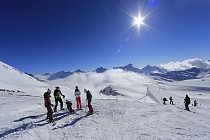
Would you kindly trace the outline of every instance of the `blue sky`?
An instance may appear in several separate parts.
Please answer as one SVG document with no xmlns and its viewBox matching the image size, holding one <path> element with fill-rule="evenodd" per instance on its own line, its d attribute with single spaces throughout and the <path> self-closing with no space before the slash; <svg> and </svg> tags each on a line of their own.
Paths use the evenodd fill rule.
<svg viewBox="0 0 210 140">
<path fill-rule="evenodd" d="M 101 66 L 108 68 L 125 65 L 131 63 L 140 68 L 148 64 L 153 65 L 157 65 L 171 61 L 180 61 L 186 59 L 197 57 L 206 60 L 210 59 L 209 55 L 210 49 L 210 0 L 204 0 L 140 0 L 69 0 L 2 0 L 0 3 L 0 60 L 25 72 L 36 74 L 41 74 L 47 72 L 56 72 L 61 70 L 72 71 L 79 69 L 87 71 L 91 71 Z M 135 26 L 131 26 L 133 23 L 133 19 L 130 15 L 137 16 L 138 10 L 144 15 L 148 14 L 147 18 L 145 18 L 143 22 L 152 28 L 140 26 L 140 30 Z"/>
</svg>

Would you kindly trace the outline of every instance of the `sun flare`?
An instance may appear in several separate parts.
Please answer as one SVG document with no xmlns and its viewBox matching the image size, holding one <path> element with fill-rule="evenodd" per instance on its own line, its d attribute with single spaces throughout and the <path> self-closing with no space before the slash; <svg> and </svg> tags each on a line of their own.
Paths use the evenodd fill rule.
<svg viewBox="0 0 210 140">
<path fill-rule="evenodd" d="M 142 17 L 139 15 L 138 17 L 134 17 L 134 21 L 133 24 L 137 26 L 139 29 L 140 25 L 144 24 L 143 19 L 144 21 L 144 17 Z"/>
</svg>

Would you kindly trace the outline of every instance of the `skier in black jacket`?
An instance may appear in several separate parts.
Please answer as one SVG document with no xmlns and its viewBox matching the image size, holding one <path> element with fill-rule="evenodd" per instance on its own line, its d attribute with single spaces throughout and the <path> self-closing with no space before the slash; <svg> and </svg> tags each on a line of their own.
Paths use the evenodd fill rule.
<svg viewBox="0 0 210 140">
<path fill-rule="evenodd" d="M 92 95 L 89 90 L 84 89 L 84 91 L 86 94 L 86 99 L 88 102 L 89 113 L 92 114 L 93 113 L 92 104 L 91 106 Z"/>
<path fill-rule="evenodd" d="M 189 109 L 190 99 L 188 95 L 186 93 L 186 96 L 184 100 L 186 110 L 191 111 Z"/>
<path fill-rule="evenodd" d="M 166 105 L 166 101 L 168 101 L 164 96 L 163 100 L 163 104 Z"/>
<path fill-rule="evenodd" d="M 170 100 L 170 104 L 174 105 L 173 104 L 173 99 L 171 95 L 169 99 Z"/>
</svg>

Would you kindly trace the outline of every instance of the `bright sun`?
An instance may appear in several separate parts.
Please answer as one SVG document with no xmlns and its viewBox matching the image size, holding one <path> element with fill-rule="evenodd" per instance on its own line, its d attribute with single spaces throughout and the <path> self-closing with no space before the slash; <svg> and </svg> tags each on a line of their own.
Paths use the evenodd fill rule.
<svg viewBox="0 0 210 140">
<path fill-rule="evenodd" d="M 144 24 L 143 19 L 144 21 L 144 17 L 142 17 L 139 15 L 138 17 L 134 17 L 134 23 L 133 24 L 137 26 L 139 28 L 141 24 Z"/>
<path fill-rule="evenodd" d="M 140 9 L 138 6 L 138 10 L 136 14 L 128 12 L 124 10 L 119 8 L 119 10 L 120 10 L 126 14 L 130 17 L 132 18 L 132 22 L 129 28 L 136 26 L 137 28 L 137 30 L 139 33 L 142 27 L 150 29 L 152 29 L 152 27 L 151 27 L 146 23 L 145 23 L 146 21 L 145 20 L 149 18 L 149 16 L 152 12 L 151 10 L 150 12 L 143 14 L 144 13 L 140 12 Z"/>
</svg>

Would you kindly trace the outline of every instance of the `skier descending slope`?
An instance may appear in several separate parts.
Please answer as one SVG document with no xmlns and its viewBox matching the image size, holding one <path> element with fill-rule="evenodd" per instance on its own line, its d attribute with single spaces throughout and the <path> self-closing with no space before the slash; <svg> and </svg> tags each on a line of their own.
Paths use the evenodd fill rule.
<svg viewBox="0 0 210 140">
<path fill-rule="evenodd" d="M 49 122 L 53 122 L 53 111 L 51 106 L 53 106 L 53 104 L 51 104 L 50 96 L 51 98 L 50 93 L 51 95 L 51 90 L 48 89 L 47 92 L 44 93 L 44 104 L 47 109 L 47 117 L 49 120 Z"/>
<path fill-rule="evenodd" d="M 88 102 L 89 113 L 92 114 L 93 114 L 93 111 L 91 103 L 92 97 L 92 95 L 89 90 L 84 89 L 84 91 L 86 94 L 86 99 Z"/>
</svg>

